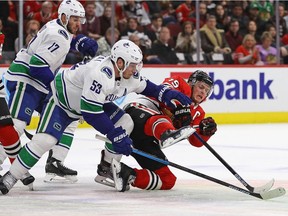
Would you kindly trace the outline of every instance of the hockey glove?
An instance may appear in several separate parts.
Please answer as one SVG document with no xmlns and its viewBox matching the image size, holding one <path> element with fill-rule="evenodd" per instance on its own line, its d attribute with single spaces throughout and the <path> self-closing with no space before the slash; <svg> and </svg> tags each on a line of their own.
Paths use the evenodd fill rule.
<svg viewBox="0 0 288 216">
<path fill-rule="evenodd" d="M 212 136 L 217 130 L 217 125 L 212 117 L 209 117 L 202 119 L 199 125 L 200 130 L 200 134 L 207 136 Z"/>
<path fill-rule="evenodd" d="M 132 141 L 129 137 L 124 129 L 120 126 L 111 131 L 107 133 L 107 137 L 112 143 L 114 151 L 120 154 L 125 154 L 123 155 L 129 156 L 132 152 Z"/>
<path fill-rule="evenodd" d="M 182 93 L 176 90 L 173 90 L 166 86 L 164 86 L 161 90 L 159 94 L 158 99 L 159 101 L 164 103 L 169 107 L 173 109 L 176 108 L 176 104 L 175 101 L 177 101 L 183 106 L 189 106 L 192 102 L 191 98 L 190 98 Z"/>
<path fill-rule="evenodd" d="M 174 127 L 178 129 L 184 126 L 189 126 L 192 120 L 190 109 L 190 107 L 177 106 L 177 108 L 173 110 L 174 117 L 173 119 L 173 123 Z"/>
<path fill-rule="evenodd" d="M 96 55 L 98 48 L 98 43 L 94 40 L 82 34 L 79 34 L 73 39 L 71 43 L 71 47 L 75 49 L 81 53 L 85 56 L 88 56 L 93 57 Z"/>
</svg>

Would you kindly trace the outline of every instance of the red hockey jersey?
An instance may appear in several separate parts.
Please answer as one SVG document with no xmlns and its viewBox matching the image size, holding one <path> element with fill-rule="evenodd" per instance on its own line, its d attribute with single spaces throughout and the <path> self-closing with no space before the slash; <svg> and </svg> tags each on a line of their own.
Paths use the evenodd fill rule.
<svg viewBox="0 0 288 216">
<path fill-rule="evenodd" d="M 189 85 L 182 77 L 178 76 L 173 76 L 165 79 L 162 84 L 167 85 L 174 89 L 179 91 L 188 96 L 191 97 L 192 91 L 190 86 Z M 196 128 L 196 132 L 201 135 L 201 136 L 205 141 L 209 141 L 210 136 L 205 136 L 200 134 L 199 125 L 201 121 L 201 120 L 205 118 L 205 112 L 201 106 L 199 105 L 193 105 L 193 103 L 190 107 L 192 119 L 191 126 L 195 127 Z M 196 147 L 202 147 L 203 145 L 194 135 L 190 135 L 189 140 L 190 144 Z M 163 104 L 160 104 L 162 110 L 165 114 L 172 115 L 168 107 Z"/>
</svg>

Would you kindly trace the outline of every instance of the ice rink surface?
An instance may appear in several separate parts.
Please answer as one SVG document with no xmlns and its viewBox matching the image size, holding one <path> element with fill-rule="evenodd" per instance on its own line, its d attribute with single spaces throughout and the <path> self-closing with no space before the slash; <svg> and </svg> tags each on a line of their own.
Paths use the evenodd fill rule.
<svg viewBox="0 0 288 216">
<path fill-rule="evenodd" d="M 273 199 L 264 201 L 174 168 L 170 168 L 176 175 L 178 179 L 174 188 L 169 191 L 145 191 L 134 188 L 124 193 L 118 192 L 111 188 L 95 183 L 96 167 L 100 160 L 100 152 L 105 143 L 94 138 L 96 133 L 93 129 L 77 129 L 73 146 L 66 160 L 65 165 L 78 171 L 78 182 L 74 184 L 53 183 L 47 184 L 42 181 L 45 175 L 44 168 L 47 152 L 30 172 L 37 178 L 34 184 L 34 191 L 30 191 L 19 182 L 15 186 L 6 196 L 0 195 L 0 215 L 7 216 L 13 215 L 22 216 L 74 216 L 107 215 L 120 216 L 125 215 L 182 216 L 275 216 L 288 216 L 288 195 Z M 287 140 L 288 130 L 288 124 L 254 124 L 250 125 L 219 125 L 217 133 L 208 142 L 235 171 L 252 186 L 262 186 L 274 177 L 275 181 L 274 188 L 281 186 L 288 190 L 288 144 Z M 198 148 L 192 147 L 186 140 L 163 150 L 170 161 L 219 179 L 244 188 L 235 178 L 209 151 L 206 147 Z M 133 167 L 139 167 L 133 158 L 124 156 L 122 161 Z M 8 161 L 4 162 L 2 174 L 9 169 Z M 28 140 L 23 137 L 23 143 Z"/>
</svg>

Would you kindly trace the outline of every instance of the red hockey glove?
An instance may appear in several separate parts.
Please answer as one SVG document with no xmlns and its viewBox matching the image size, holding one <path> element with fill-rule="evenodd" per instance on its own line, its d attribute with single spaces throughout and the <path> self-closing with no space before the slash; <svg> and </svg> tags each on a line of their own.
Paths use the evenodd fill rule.
<svg viewBox="0 0 288 216">
<path fill-rule="evenodd" d="M 173 112 L 174 115 L 173 122 L 174 127 L 178 129 L 184 126 L 189 126 L 192 120 L 190 109 L 190 107 L 184 106 L 186 107 L 180 106 L 176 106 L 178 107 L 174 109 Z"/>
<path fill-rule="evenodd" d="M 202 119 L 199 125 L 200 130 L 200 134 L 207 136 L 212 136 L 217 130 L 217 125 L 212 117 L 209 117 Z"/>
</svg>

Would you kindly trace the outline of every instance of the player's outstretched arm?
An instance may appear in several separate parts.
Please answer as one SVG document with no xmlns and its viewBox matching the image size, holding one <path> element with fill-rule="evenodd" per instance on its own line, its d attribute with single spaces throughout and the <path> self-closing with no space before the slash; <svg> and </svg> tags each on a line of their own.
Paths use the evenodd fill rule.
<svg viewBox="0 0 288 216">
<path fill-rule="evenodd" d="M 153 97 L 157 99 L 159 101 L 164 103 L 169 107 L 174 109 L 177 106 L 176 101 L 182 105 L 183 106 L 189 106 L 192 102 L 191 98 L 178 91 L 172 89 L 167 86 L 163 85 L 157 85 L 148 80 L 145 82 L 147 83 L 146 87 L 143 92 L 140 93 L 142 94 L 149 97 Z"/>
</svg>

